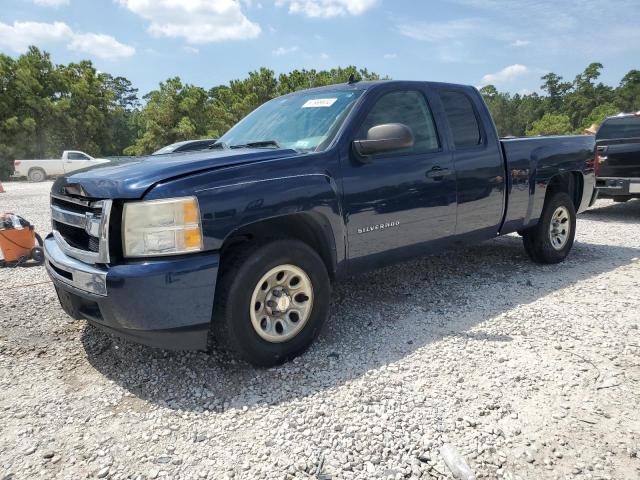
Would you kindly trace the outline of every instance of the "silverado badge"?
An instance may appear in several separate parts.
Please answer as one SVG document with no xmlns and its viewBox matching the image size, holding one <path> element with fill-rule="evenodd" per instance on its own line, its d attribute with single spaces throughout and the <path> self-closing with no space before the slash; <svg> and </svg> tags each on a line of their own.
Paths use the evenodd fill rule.
<svg viewBox="0 0 640 480">
<path fill-rule="evenodd" d="M 390 221 L 392 222 L 387 222 L 375 225 L 359 228 L 357 230 L 358 234 L 362 234 L 389 228 L 397 227 L 400 225 L 400 221 Z"/>
</svg>

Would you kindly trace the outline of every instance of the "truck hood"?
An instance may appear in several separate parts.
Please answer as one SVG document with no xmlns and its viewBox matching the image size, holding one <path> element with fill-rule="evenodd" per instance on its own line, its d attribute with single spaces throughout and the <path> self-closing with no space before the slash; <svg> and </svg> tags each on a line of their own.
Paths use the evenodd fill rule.
<svg viewBox="0 0 640 480">
<path fill-rule="evenodd" d="M 141 198 L 149 188 L 159 182 L 194 173 L 236 165 L 276 159 L 299 154 L 295 150 L 287 149 L 234 149 L 232 150 L 219 150 L 140 157 L 123 161 L 115 160 L 65 175 L 57 179 L 52 188 L 52 193 L 83 196 L 96 199 L 107 198 Z"/>
</svg>

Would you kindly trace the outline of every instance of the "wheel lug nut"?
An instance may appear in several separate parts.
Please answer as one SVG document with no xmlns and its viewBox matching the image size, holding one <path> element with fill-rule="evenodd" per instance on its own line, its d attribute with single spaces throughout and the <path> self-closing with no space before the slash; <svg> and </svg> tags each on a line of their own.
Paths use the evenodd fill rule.
<svg viewBox="0 0 640 480">
<path fill-rule="evenodd" d="M 276 297 L 280 297 L 282 294 L 283 293 L 279 290 L 275 290 L 274 289 L 273 294 Z"/>
<path fill-rule="evenodd" d="M 270 300 L 268 301 L 267 302 L 267 306 L 271 308 L 275 308 L 276 306 L 276 302 L 272 301 L 274 300 Z"/>
</svg>

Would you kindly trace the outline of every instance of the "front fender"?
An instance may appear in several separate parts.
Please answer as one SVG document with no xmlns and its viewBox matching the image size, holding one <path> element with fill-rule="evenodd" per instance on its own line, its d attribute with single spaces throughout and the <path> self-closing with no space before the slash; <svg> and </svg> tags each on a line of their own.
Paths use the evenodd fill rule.
<svg viewBox="0 0 640 480">
<path fill-rule="evenodd" d="M 205 250 L 219 250 L 228 236 L 233 232 L 248 225 L 267 220 L 290 215 L 304 213 L 319 218 L 331 229 L 337 262 L 344 260 L 345 244 L 346 240 L 338 187 L 334 179 L 327 173 L 316 172 L 285 175 L 260 175 L 260 168 L 256 168 L 250 178 L 244 175 L 230 176 L 223 181 L 218 176 L 208 179 L 203 176 L 199 182 L 192 178 L 179 179 L 155 187 L 145 198 L 166 198 L 174 196 L 195 195 L 198 199 L 202 221 Z"/>
</svg>

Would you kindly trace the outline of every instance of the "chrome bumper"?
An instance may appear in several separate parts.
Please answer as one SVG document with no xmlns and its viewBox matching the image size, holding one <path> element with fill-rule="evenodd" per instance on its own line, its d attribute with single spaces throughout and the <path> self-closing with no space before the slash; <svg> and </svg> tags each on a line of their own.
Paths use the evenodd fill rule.
<svg viewBox="0 0 640 480">
<path fill-rule="evenodd" d="M 48 273 L 52 278 L 82 291 L 96 295 L 103 296 L 107 296 L 107 271 L 79 261 L 65 254 L 59 246 L 51 233 L 44 241 L 45 262 Z"/>
</svg>

